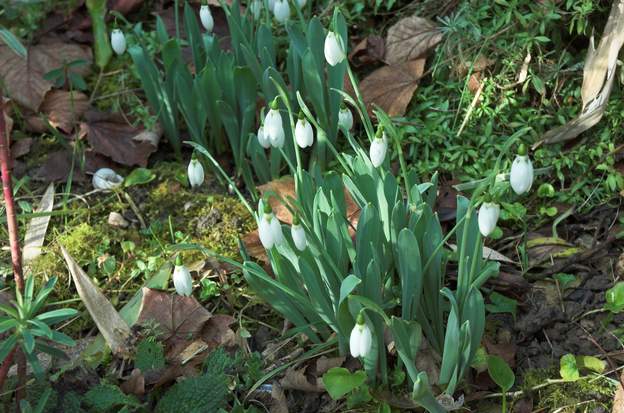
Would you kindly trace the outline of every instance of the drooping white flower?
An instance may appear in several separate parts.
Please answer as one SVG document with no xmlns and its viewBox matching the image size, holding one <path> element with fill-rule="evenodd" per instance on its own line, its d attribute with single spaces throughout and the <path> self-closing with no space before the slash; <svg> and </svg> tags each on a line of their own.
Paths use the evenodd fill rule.
<svg viewBox="0 0 624 413">
<path fill-rule="evenodd" d="M 345 128 L 347 130 L 351 130 L 353 126 L 354 121 L 353 120 L 353 116 L 351 110 L 343 104 L 340 108 L 338 115 L 338 125 L 341 127 Z"/>
<path fill-rule="evenodd" d="M 387 150 L 387 140 L 385 132 L 383 132 L 381 137 L 375 137 L 373 141 L 370 146 L 369 154 L 371 162 L 375 168 L 379 167 L 383 162 L 385 158 Z"/>
<path fill-rule="evenodd" d="M 178 295 L 185 296 L 191 296 L 193 288 L 191 274 L 187 267 L 184 266 L 181 259 L 181 255 L 176 257 L 176 262 L 172 276 L 173 280 L 174 286 Z"/>
<path fill-rule="evenodd" d="M 271 145 L 271 143 L 269 137 L 265 134 L 263 126 L 260 126 L 257 133 L 257 136 L 259 143 L 263 148 L 268 149 Z"/>
<path fill-rule="evenodd" d="M 271 249 L 272 247 L 283 243 L 283 235 L 281 225 L 278 219 L 274 215 L 268 200 L 263 201 L 263 214 L 258 223 L 259 229 L 259 237 L 262 244 L 265 249 Z"/>
<path fill-rule="evenodd" d="M 253 0 L 249 6 L 250 9 L 253 17 L 256 21 L 260 16 L 261 10 L 262 8 L 263 0 Z"/>
<path fill-rule="evenodd" d="M 202 165 L 193 153 L 193 156 L 188 166 L 187 171 L 188 179 L 192 189 L 201 186 L 204 180 L 204 170 Z"/>
<path fill-rule="evenodd" d="M 270 11 L 273 11 L 276 0 L 268 0 L 268 6 Z"/>
<path fill-rule="evenodd" d="M 307 246 L 307 241 L 305 232 L 304 228 L 300 225 L 298 217 L 293 218 L 293 224 L 291 227 L 291 235 L 294 243 L 297 249 L 301 251 L 305 250 Z"/>
<path fill-rule="evenodd" d="M 308 0 L 296 0 L 297 6 L 300 8 L 302 8 L 306 5 L 307 1 Z"/>
<path fill-rule="evenodd" d="M 275 101 L 271 104 L 271 108 L 268 112 L 265 118 L 264 123 L 264 132 L 265 136 L 269 139 L 271 146 L 278 148 L 282 147 L 284 143 L 285 137 L 282 121 L 282 118 L 277 106 L 277 101 Z"/>
<path fill-rule="evenodd" d="M 214 21 L 209 5 L 202 5 L 200 8 L 200 18 L 202 25 L 204 28 L 208 33 L 212 33 L 214 26 Z"/>
<path fill-rule="evenodd" d="M 521 144 L 518 153 L 512 164 L 510 175 L 510 184 L 515 193 L 519 195 L 523 194 L 529 191 L 533 182 L 534 173 L 532 163 L 528 156 L 526 147 Z"/>
<path fill-rule="evenodd" d="M 121 185 L 124 178 L 116 173 L 115 171 L 109 168 L 99 168 L 94 174 L 92 180 L 93 187 L 96 189 L 105 190 L 109 190 L 117 187 Z"/>
<path fill-rule="evenodd" d="M 372 345 L 372 334 L 370 329 L 366 323 L 362 314 L 358 314 L 357 322 L 352 331 L 350 337 L 350 350 L 352 357 L 365 357 L 370 352 Z"/>
<path fill-rule="evenodd" d="M 324 46 L 324 53 L 326 60 L 330 66 L 334 66 L 341 62 L 346 58 L 346 54 L 341 45 L 341 40 L 338 34 L 332 31 L 329 31 L 325 39 Z"/>
<path fill-rule="evenodd" d="M 275 18 L 279 23 L 284 23 L 289 19 L 290 15 L 290 8 L 288 0 L 275 0 L 272 10 Z"/>
<path fill-rule="evenodd" d="M 489 236 L 493 232 L 496 227 L 497 223 L 500 213 L 500 206 L 493 202 L 484 202 L 481 206 L 478 213 L 478 224 L 480 232 L 485 237 Z"/>
<path fill-rule="evenodd" d="M 124 33 L 119 29 L 113 29 L 111 33 L 111 44 L 112 48 L 117 55 L 121 55 L 125 52 L 126 48 L 126 41 Z"/>
<path fill-rule="evenodd" d="M 296 141 L 299 147 L 304 148 L 312 146 L 314 139 L 314 135 L 312 127 L 310 123 L 301 114 L 298 119 L 295 128 L 295 135 Z"/>
</svg>

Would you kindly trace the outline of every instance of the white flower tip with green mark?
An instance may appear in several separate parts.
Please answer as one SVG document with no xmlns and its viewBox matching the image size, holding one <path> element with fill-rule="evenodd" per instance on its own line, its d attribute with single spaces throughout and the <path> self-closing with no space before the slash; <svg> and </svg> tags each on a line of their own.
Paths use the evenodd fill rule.
<svg viewBox="0 0 624 413">
<path fill-rule="evenodd" d="M 351 355 L 355 358 L 360 357 L 364 357 L 370 352 L 372 345 L 372 334 L 370 329 L 366 323 L 361 324 L 357 322 L 351 333 L 349 342 Z"/>
<path fill-rule="evenodd" d="M 200 19 L 201 23 L 204 28 L 208 33 L 212 33 L 214 26 L 214 21 L 209 5 L 202 5 L 200 8 Z"/>
<path fill-rule="evenodd" d="M 279 23 L 284 23 L 289 19 L 290 15 L 290 8 L 288 0 L 275 0 L 272 10 L 275 18 Z"/>
<path fill-rule="evenodd" d="M 493 232 L 496 227 L 497 223 L 500 213 L 500 207 L 498 204 L 491 202 L 484 202 L 481 206 L 478 213 L 478 225 L 482 236 L 487 237 Z"/>
<path fill-rule="evenodd" d="M 382 137 L 376 137 L 371 144 L 369 154 L 371 162 L 375 168 L 379 167 L 384 161 L 386 155 L 387 149 L 387 139 L 385 133 L 383 133 Z"/>
<path fill-rule="evenodd" d="M 173 275 L 172 275 L 174 286 L 178 295 L 185 296 L 191 296 L 193 287 L 192 284 L 192 280 L 189 269 L 182 265 L 175 265 Z"/>
<path fill-rule="evenodd" d="M 313 130 L 311 124 L 305 119 L 298 119 L 296 124 L 295 131 L 295 137 L 297 144 L 300 148 L 304 148 L 312 146 L 314 138 Z"/>
<path fill-rule="evenodd" d="M 324 54 L 327 61 L 329 65 L 334 66 L 342 62 L 346 57 L 345 51 L 342 48 L 340 39 L 338 34 L 332 31 L 329 31 L 325 39 L 324 46 Z"/>
<path fill-rule="evenodd" d="M 509 180 L 512 188 L 516 194 L 521 195 L 529 191 L 533 183 L 534 173 L 531 161 L 527 155 L 522 155 L 518 154 L 512 164 Z"/>
<path fill-rule="evenodd" d="M 345 106 L 346 107 L 341 107 L 338 114 L 338 122 L 339 126 L 344 128 L 347 130 L 351 130 L 354 122 L 352 113 L 350 109 Z"/>
<path fill-rule="evenodd" d="M 278 148 L 282 147 L 284 143 L 285 136 L 282 122 L 282 118 L 279 110 L 275 109 L 270 109 L 265 118 L 264 125 L 264 131 L 265 137 L 269 139 L 271 146 Z"/>
<path fill-rule="evenodd" d="M 125 52 L 126 48 L 126 41 L 124 33 L 119 29 L 113 29 L 111 33 L 111 44 L 112 48 L 117 55 L 121 55 Z"/>
<path fill-rule="evenodd" d="M 294 223 L 291 227 L 291 235 L 294 243 L 296 247 L 299 251 L 304 251 L 307 247 L 307 241 L 305 231 L 302 226 Z"/>
<path fill-rule="evenodd" d="M 204 181 L 204 170 L 202 165 L 199 160 L 193 157 L 189 163 L 187 170 L 188 179 L 190 184 L 191 188 L 195 188 L 201 186 Z"/>
</svg>

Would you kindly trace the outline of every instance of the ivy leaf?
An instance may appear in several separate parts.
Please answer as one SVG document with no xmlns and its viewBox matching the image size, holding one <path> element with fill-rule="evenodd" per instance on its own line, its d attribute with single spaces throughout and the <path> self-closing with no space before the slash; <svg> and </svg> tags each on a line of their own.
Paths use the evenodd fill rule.
<svg viewBox="0 0 624 413">
<path fill-rule="evenodd" d="M 362 369 L 352 373 L 345 368 L 339 367 L 334 367 L 321 377 L 327 391 L 334 400 L 339 399 L 350 392 L 363 384 L 366 380 L 366 374 Z"/>
</svg>

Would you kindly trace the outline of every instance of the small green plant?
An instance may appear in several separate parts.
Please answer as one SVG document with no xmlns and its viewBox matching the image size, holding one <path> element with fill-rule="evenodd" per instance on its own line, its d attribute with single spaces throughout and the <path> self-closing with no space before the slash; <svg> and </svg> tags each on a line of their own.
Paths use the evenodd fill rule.
<svg viewBox="0 0 624 413">
<path fill-rule="evenodd" d="M 43 352 L 55 357 L 65 357 L 64 353 L 53 345 L 56 344 L 71 346 L 75 345 L 74 340 L 59 331 L 53 330 L 51 326 L 76 315 L 77 310 L 67 308 L 42 312 L 46 304 L 46 300 L 53 289 L 58 278 L 54 277 L 47 281 L 41 290 L 34 297 L 34 277 L 30 276 L 26 281 L 23 294 L 16 288 L 16 300 L 13 307 L 0 304 L 0 311 L 7 315 L 0 317 L 0 333 L 8 332 L 12 333 L 0 346 L 0 362 L 4 360 L 13 349 L 18 345 L 23 351 L 36 376 L 42 376 L 44 372 L 36 353 Z"/>
<path fill-rule="evenodd" d="M 498 356 L 488 355 L 487 360 L 488 372 L 493 381 L 500 387 L 502 394 L 503 392 L 501 409 L 502 413 L 507 413 L 507 397 L 505 393 L 509 391 L 513 387 L 515 380 L 515 375 L 505 360 Z"/>
</svg>

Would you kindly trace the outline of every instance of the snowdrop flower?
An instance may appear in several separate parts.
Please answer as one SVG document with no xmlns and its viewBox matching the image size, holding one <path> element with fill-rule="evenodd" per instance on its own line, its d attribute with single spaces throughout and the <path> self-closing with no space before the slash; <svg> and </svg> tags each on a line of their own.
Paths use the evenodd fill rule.
<svg viewBox="0 0 624 413">
<path fill-rule="evenodd" d="M 111 35 L 111 44 L 112 48 L 117 55 L 121 55 L 125 52 L 126 48 L 126 42 L 124 34 L 120 29 L 113 29 Z"/>
<path fill-rule="evenodd" d="M 274 246 L 281 244 L 283 241 L 283 235 L 281 225 L 279 221 L 275 216 L 267 199 L 263 201 L 263 214 L 259 223 L 259 237 L 261 242 L 265 249 L 270 249 Z"/>
<path fill-rule="evenodd" d="M 300 8 L 302 8 L 306 5 L 307 1 L 308 0 L 296 0 L 297 6 Z"/>
<path fill-rule="evenodd" d="M 177 255 L 173 275 L 173 280 L 174 286 L 178 295 L 185 296 L 191 296 L 193 287 L 192 284 L 192 280 L 189 269 L 183 265 L 182 260 L 180 255 Z"/>
<path fill-rule="evenodd" d="M 527 147 L 522 143 L 519 148 L 518 153 L 512 164 L 510 175 L 510 184 L 515 193 L 519 195 L 523 194 L 529 191 L 532 185 L 533 179 L 533 166 L 527 154 Z"/>
<path fill-rule="evenodd" d="M 210 33 L 213 31 L 214 25 L 214 20 L 212 15 L 210 9 L 209 5 L 201 5 L 199 15 L 200 13 L 200 18 L 202 25 L 207 32 Z"/>
<path fill-rule="evenodd" d="M 342 62 L 346 58 L 346 54 L 341 45 L 341 40 L 338 34 L 332 31 L 329 31 L 325 39 L 324 48 L 324 53 L 326 60 L 330 66 L 334 66 Z"/>
<path fill-rule="evenodd" d="M 193 153 L 191 160 L 189 163 L 187 170 L 188 179 L 192 189 L 201 186 L 204 180 L 204 170 L 202 165 L 196 157 L 195 153 Z"/>
<path fill-rule="evenodd" d="M 305 231 L 303 227 L 300 224 L 299 218 L 296 215 L 293 220 L 293 224 L 291 227 L 291 235 L 294 243 L 297 249 L 301 251 L 305 250 L 307 246 L 307 241 Z"/>
<path fill-rule="evenodd" d="M 278 148 L 282 147 L 284 143 L 285 136 L 282 122 L 282 118 L 280 113 L 278 109 L 277 98 L 271 103 L 269 112 L 267 114 L 264 121 L 264 130 L 265 138 L 269 139 L 271 146 Z"/>
<path fill-rule="evenodd" d="M 269 137 L 265 134 L 263 126 L 260 126 L 257 133 L 257 137 L 260 145 L 265 149 L 268 149 L 271 145 L 271 143 Z"/>
<path fill-rule="evenodd" d="M 493 232 L 496 227 L 500 212 L 500 206 L 493 202 L 484 202 L 481 206 L 478 213 L 478 223 L 479 229 L 483 237 L 487 237 Z"/>
<path fill-rule="evenodd" d="M 371 162 L 375 168 L 379 167 L 383 162 L 385 158 L 387 150 L 387 140 L 385 132 L 381 132 L 381 137 L 376 136 L 370 146 L 369 154 Z"/>
<path fill-rule="evenodd" d="M 260 16 L 261 11 L 262 7 L 262 0 L 253 0 L 249 6 L 252 15 L 255 20 L 257 20 Z"/>
<path fill-rule="evenodd" d="M 96 171 L 93 176 L 92 180 L 93 188 L 103 190 L 108 190 L 113 189 L 121 185 L 124 178 L 116 173 L 115 171 L 109 168 L 101 168 Z"/>
<path fill-rule="evenodd" d="M 341 127 L 345 128 L 347 130 L 351 130 L 354 122 L 352 113 L 348 107 L 343 103 L 340 108 L 338 115 L 338 125 Z"/>
<path fill-rule="evenodd" d="M 276 0 L 268 0 L 268 6 L 270 11 L 273 11 L 275 3 L 276 3 Z"/>
<path fill-rule="evenodd" d="M 365 322 L 363 315 L 360 313 L 357 318 L 357 322 L 352 331 L 350 337 L 350 350 L 352 357 L 365 357 L 370 352 L 372 345 L 372 334 L 370 329 Z"/>
<path fill-rule="evenodd" d="M 289 19 L 290 15 L 290 8 L 288 0 L 275 0 L 272 10 L 275 18 L 279 23 L 284 23 Z"/>
<path fill-rule="evenodd" d="M 314 138 L 313 130 L 311 125 L 305 118 L 302 112 L 299 115 L 295 128 L 295 135 L 296 141 L 299 147 L 304 148 L 312 146 Z"/>
</svg>

